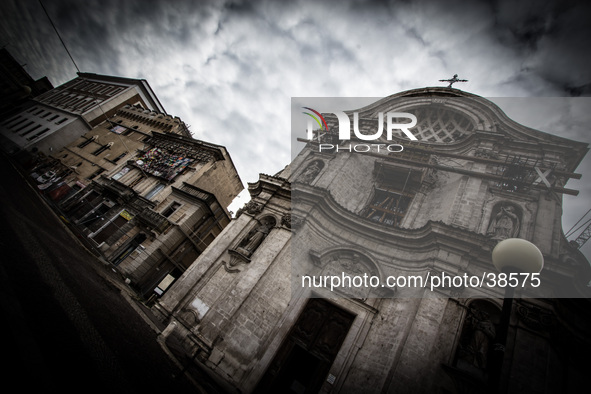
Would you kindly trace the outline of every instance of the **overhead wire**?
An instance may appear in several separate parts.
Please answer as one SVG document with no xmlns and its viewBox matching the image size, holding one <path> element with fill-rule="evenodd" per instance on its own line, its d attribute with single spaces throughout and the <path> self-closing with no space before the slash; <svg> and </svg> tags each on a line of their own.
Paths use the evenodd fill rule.
<svg viewBox="0 0 591 394">
<path fill-rule="evenodd" d="M 575 228 L 591 211 L 591 207 L 567 232 L 565 235 L 567 238 L 574 233 L 583 226 L 588 223 L 591 219 L 588 220 L 576 229 Z"/>
<path fill-rule="evenodd" d="M 71 60 L 78 72 L 80 72 L 80 70 L 77 65 L 69 51 L 66 45 L 58 31 L 49 14 L 46 9 L 41 0 L 38 0 L 44 12 L 48 18 L 50 22 L 50 23 L 59 39 Z"/>
<path fill-rule="evenodd" d="M 42 0 L 38 0 L 39 4 L 40 4 L 52 27 L 69 57 L 77 71 L 79 75 L 81 72 L 73 57 L 67 47 L 66 43 L 62 38 L 50 15 L 44 5 Z M 115 124 L 109 119 L 96 95 L 92 91 L 88 91 L 94 100 L 101 112 L 107 122 L 108 122 L 112 128 Z M 131 151 L 125 142 L 119 134 L 115 133 L 129 154 Z M 140 170 L 144 176 L 149 177 L 140 166 L 138 170 Z"/>
</svg>

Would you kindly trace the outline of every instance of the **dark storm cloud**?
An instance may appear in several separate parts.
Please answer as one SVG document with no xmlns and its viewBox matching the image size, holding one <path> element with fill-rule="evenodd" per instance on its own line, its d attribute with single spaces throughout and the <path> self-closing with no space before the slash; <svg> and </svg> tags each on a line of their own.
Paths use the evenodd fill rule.
<svg viewBox="0 0 591 394">
<path fill-rule="evenodd" d="M 404 57 L 408 43 L 400 43 L 408 38 L 414 40 L 445 66 L 460 68 L 461 61 L 453 60 L 463 53 L 475 53 L 480 45 L 490 47 L 493 41 L 508 52 L 500 54 L 521 67 L 513 67 L 513 75 L 500 76 L 500 81 L 510 81 L 531 90 L 528 80 L 539 86 L 539 78 L 554 90 L 565 94 L 586 95 L 590 81 L 587 45 L 589 6 L 576 2 L 538 1 L 448 2 L 423 1 L 407 2 L 327 2 L 322 5 L 300 2 L 290 6 L 267 2 L 245 2 L 209 3 L 189 1 L 104 1 L 44 0 L 45 5 L 81 68 L 99 72 L 106 68 L 121 70 L 128 56 L 148 56 L 162 51 L 155 45 L 196 46 L 195 38 L 208 31 L 201 30 L 200 21 L 217 18 L 213 35 L 220 33 L 226 24 L 236 24 L 246 20 L 253 31 L 260 29 L 256 24 L 268 24 L 271 34 L 290 36 L 303 59 L 324 56 L 331 64 L 357 58 L 359 49 L 381 47 L 373 56 L 382 55 L 398 60 Z M 48 38 L 53 32 L 43 23 L 46 19 L 39 9 L 37 1 L 25 1 L 18 3 L 6 2 L 14 9 L 4 14 L 30 15 L 22 21 L 23 28 L 35 20 Z M 307 24 L 316 28 L 315 35 L 308 40 L 294 37 L 294 29 L 305 28 Z M 285 12 L 294 13 L 297 25 L 285 28 L 284 19 L 276 16 Z M 471 40 L 466 27 L 475 24 L 482 26 L 477 40 Z M 25 40 L 33 52 L 42 52 L 31 33 Z M 380 43 L 366 42 L 363 37 L 372 38 L 371 30 L 383 33 Z M 489 67 L 476 63 L 465 70 L 473 73 L 477 67 Z M 220 10 L 219 16 L 212 15 L 211 8 Z M 134 46 L 136 53 L 128 53 L 125 49 Z M 348 48 L 344 45 L 348 40 L 356 43 Z M 161 36 L 161 40 L 150 40 L 155 35 Z M 247 31 L 242 39 L 251 39 Z M 347 26 L 343 28 L 332 29 L 335 25 Z"/>
<path fill-rule="evenodd" d="M 57 78 L 62 83 L 76 71 L 71 63 L 64 62 L 64 58 L 68 54 L 59 46 L 59 42 L 40 7 L 38 2 L 24 1 L 20 2 L 12 1 L 0 2 L 0 13 L 2 20 L 0 24 L 0 45 L 7 48 L 18 61 L 27 65 L 26 69 L 33 77 L 37 78 L 47 75 L 51 75 L 51 80 L 55 83 Z"/>
<path fill-rule="evenodd" d="M 494 4 L 495 17 L 494 33 L 502 45 L 515 49 L 516 55 L 523 59 L 523 74 L 532 79 L 538 77 L 547 82 L 559 93 L 566 95 L 588 95 L 590 90 L 583 88 L 591 82 L 591 57 L 588 50 L 591 33 L 589 18 L 591 14 L 591 6 L 588 2 L 570 1 L 530 1 L 519 2 L 499 1 Z"/>
</svg>

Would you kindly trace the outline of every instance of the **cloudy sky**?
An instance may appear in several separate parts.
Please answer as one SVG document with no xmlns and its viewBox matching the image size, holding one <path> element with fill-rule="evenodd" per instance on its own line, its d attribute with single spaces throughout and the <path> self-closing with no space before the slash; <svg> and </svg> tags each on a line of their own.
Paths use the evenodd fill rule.
<svg viewBox="0 0 591 394">
<path fill-rule="evenodd" d="M 384 97 L 400 91 L 427 86 L 446 86 L 437 80 L 457 75 L 470 81 L 453 86 L 486 97 L 577 97 L 575 104 L 544 112 L 524 113 L 510 105 L 503 109 L 516 120 L 544 131 L 590 143 L 587 128 L 591 97 L 590 5 L 584 2 L 531 0 L 447 1 L 264 1 L 100 0 L 41 0 L 81 71 L 147 79 L 169 114 L 181 117 L 190 127 L 194 137 L 227 146 L 244 182 L 256 182 L 259 173 L 274 174 L 290 161 L 290 97 Z M 3 0 L 0 4 L 0 41 L 25 67 L 34 78 L 45 76 L 56 86 L 76 77 L 76 68 L 61 44 L 38 0 Z M 587 175 L 579 182 L 569 182 L 567 187 L 582 190 L 578 198 L 565 198 L 565 232 L 591 207 L 591 188 L 585 179 L 591 176 L 591 159 L 587 158 L 577 171 Z M 581 118 L 574 122 L 562 122 L 574 112 Z M 249 197 L 243 195 L 234 206 L 242 205 Z"/>
</svg>

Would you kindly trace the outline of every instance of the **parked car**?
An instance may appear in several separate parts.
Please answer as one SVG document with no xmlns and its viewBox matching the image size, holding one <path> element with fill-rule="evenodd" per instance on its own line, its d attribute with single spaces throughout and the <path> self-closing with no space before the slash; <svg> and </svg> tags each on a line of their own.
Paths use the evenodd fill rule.
<svg viewBox="0 0 591 394">
<path fill-rule="evenodd" d="M 49 171 L 47 172 L 36 179 L 37 182 L 42 183 L 46 183 L 54 179 L 56 175 L 55 171 Z"/>
</svg>

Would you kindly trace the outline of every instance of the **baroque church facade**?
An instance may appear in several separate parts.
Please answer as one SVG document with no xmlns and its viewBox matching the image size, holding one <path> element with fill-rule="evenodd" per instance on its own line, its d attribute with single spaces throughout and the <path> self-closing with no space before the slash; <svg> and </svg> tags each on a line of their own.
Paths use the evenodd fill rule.
<svg viewBox="0 0 591 394">
<path fill-rule="evenodd" d="M 561 226 L 562 194 L 578 194 L 565 186 L 588 150 L 587 144 L 561 138 L 525 127 L 509 119 L 495 104 L 481 97 L 450 88 L 422 88 L 393 95 L 357 110 L 360 134 L 372 135 L 379 113 L 412 113 L 418 122 L 410 131 L 419 138 L 412 142 L 401 132 L 378 142 L 399 144 L 403 149 L 388 150 L 350 149 L 351 144 L 367 141 L 340 139 L 338 117 L 323 113 L 328 128 L 316 136 L 283 171 L 273 176 L 261 174 L 258 182 L 249 184 L 251 200 L 152 308 L 166 326 L 161 342 L 180 341 L 187 361 L 197 363 L 232 392 L 453 393 L 484 392 L 491 387 L 495 367 L 501 369 L 497 392 L 573 392 L 585 382 L 585 361 L 591 346 L 589 335 L 589 263 L 576 246 L 565 239 Z M 507 238 L 522 238 L 536 245 L 544 256 L 544 267 L 539 275 L 540 287 L 529 282 L 515 291 L 501 365 L 493 357 L 494 338 L 501 329 L 503 286 L 443 285 L 429 287 L 428 280 L 420 285 L 335 286 L 303 278 L 370 277 L 383 284 L 393 277 L 483 277 L 496 272 L 490 256 L 495 246 Z"/>
</svg>

